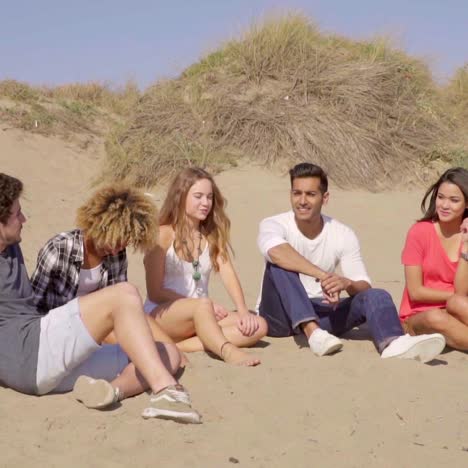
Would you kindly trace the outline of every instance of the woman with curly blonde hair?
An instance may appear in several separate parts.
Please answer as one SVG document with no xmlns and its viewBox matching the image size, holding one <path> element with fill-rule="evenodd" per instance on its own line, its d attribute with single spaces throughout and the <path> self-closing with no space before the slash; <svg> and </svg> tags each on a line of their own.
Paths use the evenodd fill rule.
<svg viewBox="0 0 468 468">
<path fill-rule="evenodd" d="M 124 184 L 116 184 L 98 189 L 77 211 L 77 229 L 60 233 L 50 239 L 39 252 L 36 268 L 32 275 L 31 280 L 37 310 L 45 315 L 51 310 L 66 304 L 76 297 L 81 297 L 115 284 L 127 282 L 127 270 L 128 266 L 126 247 L 131 245 L 135 250 L 147 251 L 156 244 L 158 232 L 157 209 L 151 197 L 139 190 Z M 107 346 L 100 354 L 100 364 L 86 375 L 92 376 L 97 373 L 101 379 L 103 375 L 119 388 L 120 398 L 135 395 L 144 390 L 138 378 L 133 375 L 123 375 L 114 382 L 115 369 L 124 368 L 128 363 L 128 359 L 119 346 Z M 174 375 L 184 358 L 169 338 L 151 317 L 146 316 L 147 321 L 167 369 Z M 117 341 L 113 331 L 103 342 L 108 345 L 116 345 Z M 82 370 L 86 374 L 86 367 Z"/>
<path fill-rule="evenodd" d="M 131 246 L 138 250 L 146 251 L 156 244 L 158 231 L 157 218 L 157 209 L 151 198 L 137 189 L 122 185 L 115 185 L 98 189 L 77 211 L 77 229 L 61 233 L 51 238 L 39 252 L 36 268 L 31 279 L 38 310 L 44 312 L 60 306 L 77 296 L 81 296 L 113 284 L 127 281 L 127 270 L 128 266 L 126 247 Z"/>
<path fill-rule="evenodd" d="M 226 202 L 211 175 L 203 169 L 192 167 L 183 170 L 177 175 L 170 186 L 160 213 L 160 236 L 158 245 L 145 256 L 146 281 L 148 298 L 145 304 L 145 311 L 150 313 L 161 327 L 177 344 L 180 350 L 187 352 L 208 350 L 230 363 L 251 366 L 257 365 L 261 361 L 238 348 L 252 346 L 267 333 L 267 325 L 263 318 L 248 310 L 240 283 L 231 261 L 230 222 L 224 210 Z M 228 311 L 222 306 L 211 301 L 208 297 L 208 285 L 211 269 L 219 273 L 224 285 L 236 306 L 237 312 Z"/>
</svg>

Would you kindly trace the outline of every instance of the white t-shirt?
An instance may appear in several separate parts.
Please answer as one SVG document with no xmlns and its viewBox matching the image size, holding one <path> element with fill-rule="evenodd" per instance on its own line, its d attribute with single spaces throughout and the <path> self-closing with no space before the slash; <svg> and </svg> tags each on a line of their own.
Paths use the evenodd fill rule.
<svg viewBox="0 0 468 468">
<path fill-rule="evenodd" d="M 81 269 L 79 276 L 79 283 L 77 292 L 77 296 L 83 296 L 88 294 L 97 290 L 100 284 L 102 278 L 101 269 L 101 263 L 95 267 L 91 269 Z"/>
<path fill-rule="evenodd" d="M 333 273 L 340 264 L 343 276 L 354 281 L 361 281 L 371 282 L 361 257 L 359 241 L 351 228 L 330 217 L 321 215 L 324 222 L 322 232 L 314 239 L 310 239 L 304 236 L 297 227 L 293 211 L 280 214 L 264 219 L 260 224 L 259 233 L 257 241 L 260 251 L 267 261 L 271 261 L 268 255 L 268 251 L 279 244 L 288 243 L 299 253 L 313 264 L 328 273 Z M 320 283 L 308 275 L 300 274 L 300 279 L 308 294 L 309 298 L 322 298 L 323 294 Z"/>
</svg>

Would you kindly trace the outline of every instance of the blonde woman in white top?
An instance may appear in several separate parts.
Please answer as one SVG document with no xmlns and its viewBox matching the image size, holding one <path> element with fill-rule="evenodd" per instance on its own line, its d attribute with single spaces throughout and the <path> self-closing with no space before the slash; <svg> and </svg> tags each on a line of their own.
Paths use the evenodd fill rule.
<svg viewBox="0 0 468 468">
<path fill-rule="evenodd" d="M 192 167 L 183 170 L 174 178 L 160 212 L 160 233 L 158 246 L 145 256 L 146 281 L 148 297 L 144 307 L 163 329 L 177 344 L 180 350 L 187 352 L 208 350 L 230 363 L 251 366 L 259 364 L 260 360 L 239 348 L 251 346 L 267 334 L 266 320 L 248 310 L 240 283 L 231 261 L 229 236 L 230 222 L 224 211 L 225 201 L 210 174 L 199 168 Z M 236 312 L 229 311 L 221 305 L 213 302 L 208 297 L 209 276 L 212 269 L 218 272 L 236 307 Z"/>
</svg>

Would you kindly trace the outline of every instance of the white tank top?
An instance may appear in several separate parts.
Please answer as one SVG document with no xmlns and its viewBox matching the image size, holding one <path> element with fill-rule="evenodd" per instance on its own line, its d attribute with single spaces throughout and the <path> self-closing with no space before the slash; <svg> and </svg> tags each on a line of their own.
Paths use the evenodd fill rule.
<svg viewBox="0 0 468 468">
<path fill-rule="evenodd" d="M 202 276 L 197 282 L 193 278 L 194 269 L 192 263 L 181 259 L 176 255 L 173 242 L 167 251 L 165 259 L 165 271 L 163 285 L 164 289 L 170 289 L 183 296 L 191 298 L 195 298 L 208 297 L 208 286 L 210 274 L 212 270 L 212 266 L 209 251 L 208 242 L 200 256 L 198 270 Z M 150 312 L 158 305 L 147 298 L 144 305 L 145 312 Z"/>
<path fill-rule="evenodd" d="M 89 293 L 93 292 L 97 290 L 100 284 L 102 278 L 101 269 L 101 264 L 91 269 L 81 269 L 79 275 L 79 283 L 77 292 L 77 296 L 83 296 Z"/>
</svg>

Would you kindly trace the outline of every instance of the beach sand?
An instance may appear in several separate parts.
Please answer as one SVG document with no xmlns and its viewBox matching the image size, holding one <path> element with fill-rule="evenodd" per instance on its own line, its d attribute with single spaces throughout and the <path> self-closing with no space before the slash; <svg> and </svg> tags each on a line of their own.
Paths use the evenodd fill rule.
<svg viewBox="0 0 468 468">
<path fill-rule="evenodd" d="M 26 396 L 0 387 L 0 466 L 89 467 L 152 466 L 189 467 L 371 467 L 468 466 L 467 354 L 449 351 L 429 365 L 399 360 L 381 360 L 364 329 L 349 333 L 342 352 L 334 356 L 315 358 L 302 339 L 265 339 L 252 351 L 261 357 L 262 365 L 255 368 L 231 367 L 200 353 L 189 355 L 191 363 L 180 379 L 191 392 L 194 405 L 203 415 L 204 425 L 186 426 L 167 421 L 142 419 L 139 414 L 147 399 L 146 395 L 125 400 L 119 408 L 101 412 L 88 410 L 65 394 L 39 397 Z M 23 230 L 23 250 L 30 272 L 34 266 L 38 249 L 55 233 L 73 228 L 75 210 L 90 192 L 90 182 L 98 173 L 104 152 L 102 144 L 90 145 L 85 151 L 70 142 L 28 134 L 12 129 L 0 129 L 0 171 L 22 178 L 26 188 L 23 205 L 28 221 Z M 350 225 L 360 237 L 363 255 L 374 285 L 389 290 L 398 306 L 403 288 L 403 271 L 399 261 L 407 229 L 418 216 L 422 190 L 398 191 L 374 194 L 359 190 L 342 191 L 332 187 L 330 201 L 324 212 Z M 256 248 L 257 226 L 262 218 L 288 209 L 289 179 L 283 175 L 248 164 L 218 175 L 216 179 L 228 201 L 236 266 L 250 307 L 255 305 L 264 262 Z M 142 255 L 131 253 L 129 278 L 145 294 Z M 228 305 L 232 303 L 216 277 L 212 291 L 212 297 Z M 164 193 L 164 186 L 153 191 L 160 203 Z"/>
</svg>

